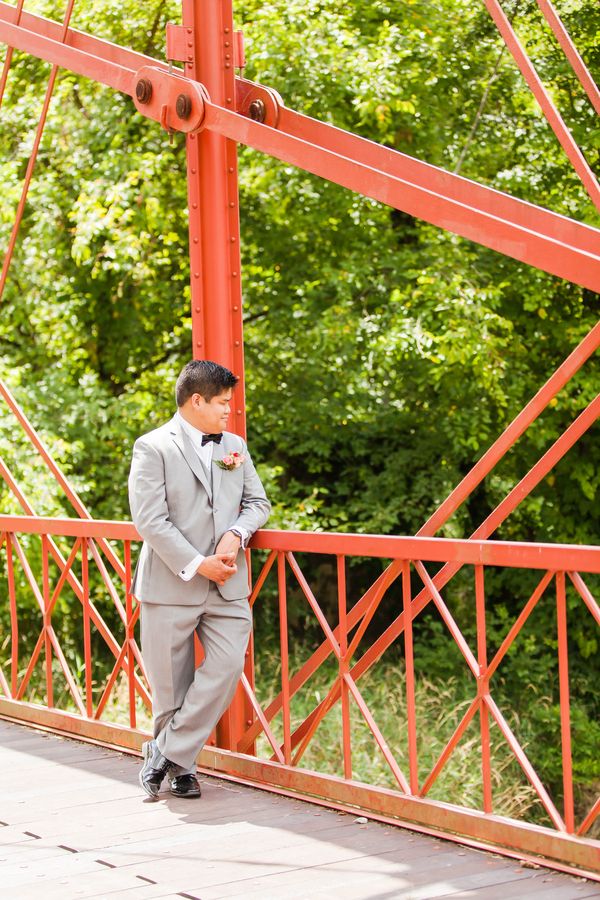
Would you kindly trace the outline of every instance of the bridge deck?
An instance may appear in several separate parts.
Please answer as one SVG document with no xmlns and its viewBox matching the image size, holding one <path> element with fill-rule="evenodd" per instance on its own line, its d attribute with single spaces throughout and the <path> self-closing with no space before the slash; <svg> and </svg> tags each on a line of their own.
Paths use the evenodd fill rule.
<svg viewBox="0 0 600 900">
<path fill-rule="evenodd" d="M 441 897 L 462 898 L 538 898 L 548 900 L 600 897 L 599 884 L 541 869 L 527 868 L 514 861 L 377 823 L 356 822 L 355 817 L 211 777 L 203 777 L 203 799 L 182 801 L 166 793 L 161 803 L 145 802 L 137 783 L 139 760 L 121 753 L 0 721 L 0 891 L 7 900 L 104 897 L 129 899 L 186 897 L 207 900 L 235 897 L 281 900 L 288 898 L 361 898 L 408 898 L 418 900 Z"/>
</svg>

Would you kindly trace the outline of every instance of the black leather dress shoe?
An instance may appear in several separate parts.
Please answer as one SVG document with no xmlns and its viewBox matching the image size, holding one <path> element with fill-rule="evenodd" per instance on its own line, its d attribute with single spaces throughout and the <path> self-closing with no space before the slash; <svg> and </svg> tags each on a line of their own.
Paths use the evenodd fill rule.
<svg viewBox="0 0 600 900">
<path fill-rule="evenodd" d="M 148 795 L 148 796 L 157 801 L 162 782 L 173 765 L 168 759 L 161 754 L 154 739 L 142 745 L 142 750 L 144 762 L 139 774 L 139 781 L 141 786 Z"/>
<path fill-rule="evenodd" d="M 195 798 L 201 796 L 201 788 L 196 776 L 192 774 L 174 775 L 170 780 L 170 790 L 173 795 L 178 797 Z"/>
</svg>

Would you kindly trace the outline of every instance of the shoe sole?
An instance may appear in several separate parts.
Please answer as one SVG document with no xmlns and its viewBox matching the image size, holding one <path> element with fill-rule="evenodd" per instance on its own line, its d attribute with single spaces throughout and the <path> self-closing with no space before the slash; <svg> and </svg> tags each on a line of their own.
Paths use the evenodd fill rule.
<svg viewBox="0 0 600 900">
<path fill-rule="evenodd" d="M 158 795 L 151 792 L 144 783 L 142 777 L 143 770 L 145 765 L 148 761 L 148 754 L 150 743 L 149 741 L 142 744 L 142 753 L 144 764 L 141 769 L 138 776 L 138 780 L 140 785 L 146 794 L 154 801 L 160 800 Z"/>
</svg>

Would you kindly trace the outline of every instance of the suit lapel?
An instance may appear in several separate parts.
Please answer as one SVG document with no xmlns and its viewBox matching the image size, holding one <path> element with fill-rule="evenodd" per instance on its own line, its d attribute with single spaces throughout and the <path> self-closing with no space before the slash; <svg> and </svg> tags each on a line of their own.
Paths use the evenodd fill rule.
<svg viewBox="0 0 600 900">
<path fill-rule="evenodd" d="M 228 452 L 225 446 L 226 438 L 224 434 L 223 438 L 219 444 L 213 443 L 212 468 L 212 478 L 213 496 L 216 497 L 220 488 L 222 475 L 224 470 L 217 464 L 217 461 L 222 460 L 227 453 Z"/>
<path fill-rule="evenodd" d="M 211 490 L 210 475 L 201 462 L 189 438 L 178 422 L 176 416 L 171 423 L 171 432 L 174 441 L 182 453 L 186 461 L 195 475 L 205 488 L 212 503 L 213 490 Z"/>
</svg>

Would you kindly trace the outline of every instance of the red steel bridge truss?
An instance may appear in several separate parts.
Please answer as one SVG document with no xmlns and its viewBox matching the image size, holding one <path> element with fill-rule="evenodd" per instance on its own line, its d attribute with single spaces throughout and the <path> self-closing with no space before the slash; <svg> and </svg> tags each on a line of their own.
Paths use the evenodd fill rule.
<svg viewBox="0 0 600 900">
<path fill-rule="evenodd" d="M 590 836 L 600 812 L 600 797 L 579 815 L 574 805 L 570 702 L 567 590 L 577 592 L 581 615 L 600 626 L 600 609 L 584 575 L 600 572 L 600 548 L 499 542 L 488 538 L 596 420 L 600 411 L 600 395 L 593 399 L 467 541 L 435 538 L 440 529 L 593 354 L 600 344 L 600 322 L 571 353 L 413 538 L 261 531 L 252 545 L 268 552 L 250 599 L 255 608 L 267 584 L 276 586 L 279 600 L 281 688 L 269 702 L 259 702 L 250 646 L 240 692 L 200 759 L 205 768 L 284 792 L 301 792 L 320 804 L 364 810 L 370 815 L 463 842 L 600 878 L 600 844 Z M 244 434 L 243 377 L 244 365 L 236 144 L 250 147 L 588 289 L 600 292 L 600 231 L 290 110 L 275 90 L 242 78 L 243 36 L 234 30 L 232 0 L 182 0 L 182 23 L 167 25 L 166 60 L 159 61 L 70 28 L 74 0 L 68 0 L 62 23 L 30 14 L 20 0 L 14 5 L 0 1 L 0 40 L 8 46 L 0 81 L 1 104 L 15 48 L 53 64 L 0 278 L 0 297 L 6 283 L 58 71 L 61 67 L 130 95 L 139 113 L 158 122 L 163 129 L 186 134 L 193 355 L 215 359 L 242 375 L 233 429 Z M 94 520 L 4 383 L 0 383 L 2 398 L 73 506 L 73 519 L 39 517 L 5 462 L 0 460 L 0 475 L 22 508 L 23 516 L 0 516 L 0 549 L 6 574 L 4 599 L 10 610 L 9 660 L 0 671 L 0 715 L 134 750 L 144 737 L 137 727 L 136 701 L 151 705 L 135 633 L 140 610 L 130 592 L 132 543 L 140 539 L 132 524 Z M 494 697 L 499 670 L 538 604 L 555 606 L 555 642 L 560 691 L 561 800 L 557 805 Z M 434 605 L 472 680 L 472 699 L 433 765 L 422 765 L 412 622 L 430 604 Z M 499 0 L 482 0 L 594 205 L 600 210 L 600 185 L 517 36 Z M 403 641 L 407 727 L 402 754 L 380 728 L 360 688 L 361 678 L 374 671 L 385 650 Z M 537 584 L 493 654 L 486 628 L 486 571 L 498 568 L 537 571 Z M 501 816 L 494 811 L 495 776 L 490 729 L 502 739 L 546 813 L 545 825 Z M 472 809 L 429 797 L 468 730 L 476 730 L 481 769 L 481 803 Z M 322 644 L 292 673 L 288 645 L 287 600 L 290 578 L 323 630 Z M 338 616 L 330 625 L 298 562 L 297 554 L 326 554 L 336 561 Z M 318 726 L 332 711 L 339 712 L 340 772 L 323 774 L 301 766 Z M 352 716 L 357 710 L 390 777 L 384 784 L 367 784 L 354 779 Z M 600 93 L 551 1 L 536 2 L 595 110 L 600 113 Z M 443 597 L 443 589 L 459 571 L 469 573 L 478 646 L 470 647 Z M 75 677 L 63 652 L 56 623 L 67 592 L 81 622 L 83 678 Z M 377 558 L 388 561 L 380 576 L 360 598 L 350 598 L 346 585 L 347 558 Z M 34 647 L 21 647 L 17 576 L 28 585 L 39 615 L 40 634 Z M 300 721 L 293 717 L 293 700 L 323 665 L 332 673 L 329 690 Z M 365 633 L 384 597 L 394 588 L 398 615 L 379 637 L 366 647 Z M 125 678 L 129 697 L 129 726 L 109 722 L 105 713 L 118 680 Z M 113 671 L 94 698 L 93 641 L 102 641 L 114 658 Z M 122 629 L 110 631 L 92 580 L 99 581 Z M 34 671 L 44 658 L 44 702 L 28 694 Z M 54 680 L 59 670 L 69 693 L 69 710 L 56 707 Z M 36 540 L 39 576 L 29 558 Z"/>
</svg>

